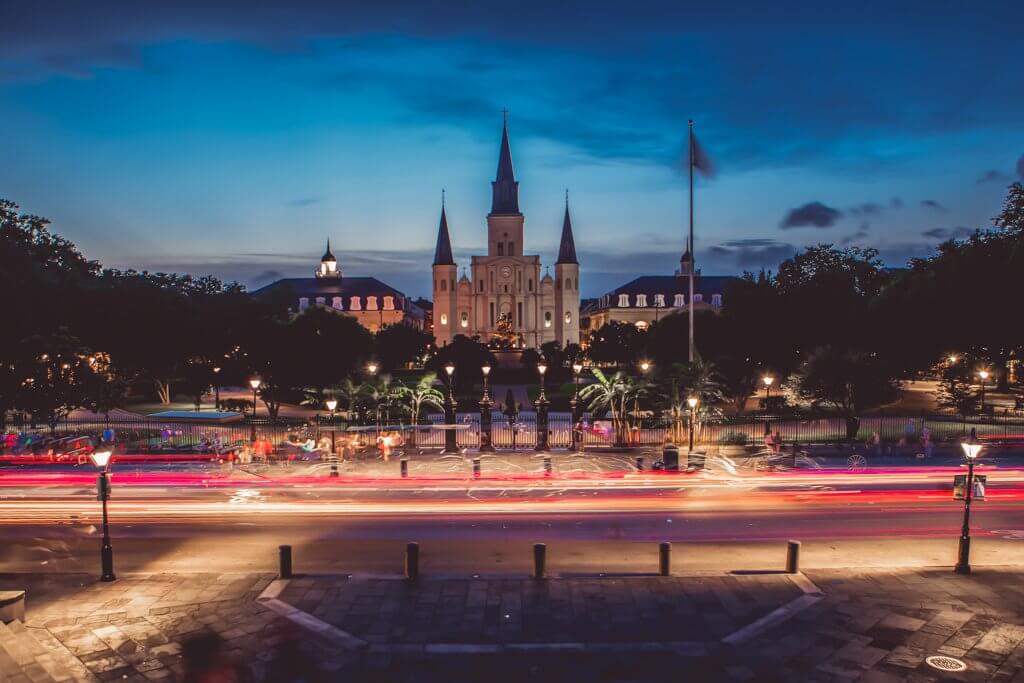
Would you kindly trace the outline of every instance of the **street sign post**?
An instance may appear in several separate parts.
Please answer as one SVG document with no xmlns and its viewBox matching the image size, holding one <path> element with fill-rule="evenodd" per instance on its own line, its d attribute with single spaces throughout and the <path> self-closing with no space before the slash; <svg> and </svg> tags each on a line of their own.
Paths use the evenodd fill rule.
<svg viewBox="0 0 1024 683">
<path fill-rule="evenodd" d="M 974 489 L 971 496 L 973 500 L 985 500 L 985 491 L 987 484 L 987 475 L 976 474 L 973 478 L 974 480 Z M 953 500 L 964 500 L 967 474 L 954 475 Z"/>
</svg>

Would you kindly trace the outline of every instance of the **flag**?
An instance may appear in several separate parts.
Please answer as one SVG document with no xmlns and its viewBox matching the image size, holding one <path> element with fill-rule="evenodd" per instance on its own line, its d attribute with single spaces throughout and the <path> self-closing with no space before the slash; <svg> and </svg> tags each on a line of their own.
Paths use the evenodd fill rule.
<svg viewBox="0 0 1024 683">
<path fill-rule="evenodd" d="M 714 164 L 704 148 L 698 141 L 691 128 L 690 137 L 690 146 L 691 160 L 694 168 L 705 176 L 711 178 L 715 177 L 716 171 Z"/>
</svg>

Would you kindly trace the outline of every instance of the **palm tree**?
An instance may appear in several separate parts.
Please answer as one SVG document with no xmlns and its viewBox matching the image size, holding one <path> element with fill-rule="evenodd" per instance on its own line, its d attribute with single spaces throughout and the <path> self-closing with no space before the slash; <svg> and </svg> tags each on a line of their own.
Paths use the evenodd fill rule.
<svg viewBox="0 0 1024 683">
<path fill-rule="evenodd" d="M 444 394 L 434 386 L 437 378 L 436 373 L 428 372 L 423 375 L 417 383 L 400 386 L 396 391 L 401 400 L 404 401 L 410 414 L 410 420 L 412 427 L 410 438 L 410 445 L 416 447 L 416 427 L 422 409 L 427 406 L 442 410 L 444 402 Z"/>
<path fill-rule="evenodd" d="M 695 438 L 707 418 L 722 413 L 716 405 L 725 400 L 720 380 L 713 364 L 698 357 L 693 363 L 674 363 L 660 378 L 661 387 L 658 394 L 663 397 L 663 406 L 672 421 L 673 439 L 677 444 L 683 441 L 683 415 L 689 415 L 690 409 L 686 399 L 695 395 L 699 400 L 695 423 L 692 427 L 696 430 Z"/>
<path fill-rule="evenodd" d="M 610 414 L 615 434 L 615 446 L 626 446 L 625 436 L 630 426 L 627 408 L 630 401 L 646 394 L 648 386 L 645 381 L 638 380 L 620 371 L 609 377 L 597 368 L 590 368 L 597 382 L 583 388 L 580 393 L 580 398 L 588 402 L 591 412 L 607 409 Z"/>
<path fill-rule="evenodd" d="M 376 377 L 376 381 L 363 385 L 363 394 L 373 402 L 375 410 L 384 409 L 386 417 L 385 421 L 390 421 L 392 407 L 397 403 L 401 407 L 405 407 L 401 402 L 401 397 L 403 386 L 395 383 L 390 374 L 381 374 Z"/>
</svg>

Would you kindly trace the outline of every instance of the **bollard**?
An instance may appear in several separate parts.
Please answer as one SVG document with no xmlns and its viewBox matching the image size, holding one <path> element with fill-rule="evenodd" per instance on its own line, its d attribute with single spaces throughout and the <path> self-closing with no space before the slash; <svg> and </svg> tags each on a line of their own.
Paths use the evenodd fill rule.
<svg viewBox="0 0 1024 683">
<path fill-rule="evenodd" d="M 552 475 L 552 460 L 550 455 L 545 455 L 543 459 L 545 475 Z"/>
<path fill-rule="evenodd" d="M 670 542 L 663 542 L 659 544 L 659 574 L 662 576 L 669 576 L 671 572 L 671 550 L 672 546 Z"/>
<path fill-rule="evenodd" d="M 535 579 L 545 579 L 546 554 L 546 545 L 542 543 L 536 543 L 533 547 L 534 570 L 533 577 Z"/>
<path fill-rule="evenodd" d="M 479 479 L 481 476 L 481 461 L 478 457 L 472 459 L 473 477 Z"/>
<path fill-rule="evenodd" d="M 281 545 L 279 548 L 279 579 L 292 579 L 292 549 L 290 545 Z"/>
<path fill-rule="evenodd" d="M 404 478 L 408 477 L 408 458 L 400 458 L 400 477 Z"/>
<path fill-rule="evenodd" d="M 644 457 L 636 457 L 635 462 L 636 467 L 637 471 L 643 471 L 644 467 Z"/>
<path fill-rule="evenodd" d="M 801 542 L 799 541 L 789 540 L 787 547 L 786 573 L 793 574 L 799 573 L 799 557 Z"/>
<path fill-rule="evenodd" d="M 410 542 L 406 544 L 405 561 L 405 575 L 407 579 L 414 580 L 418 578 L 419 570 L 419 546 L 417 542 Z"/>
</svg>

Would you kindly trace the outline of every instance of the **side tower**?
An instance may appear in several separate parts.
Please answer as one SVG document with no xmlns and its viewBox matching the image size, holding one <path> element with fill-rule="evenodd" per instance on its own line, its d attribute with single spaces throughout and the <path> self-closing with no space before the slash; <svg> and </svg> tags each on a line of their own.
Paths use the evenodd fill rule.
<svg viewBox="0 0 1024 683">
<path fill-rule="evenodd" d="M 433 316 L 435 341 L 438 346 L 447 345 L 455 335 L 457 299 L 456 279 L 457 267 L 453 257 L 451 241 L 443 199 L 432 270 L 433 274 Z"/>
<path fill-rule="evenodd" d="M 492 208 L 487 217 L 488 231 L 488 256 L 519 256 L 523 255 L 524 218 L 519 208 L 518 195 L 518 183 L 515 178 L 510 148 L 507 120 L 507 115 L 504 123 L 496 178 L 492 185 Z"/>
<path fill-rule="evenodd" d="M 580 338 L 579 315 L 580 305 L 579 282 L 579 264 L 577 259 L 567 196 L 558 256 L 555 266 L 555 311 L 556 339 L 562 347 L 569 343 L 578 344 Z"/>
</svg>

